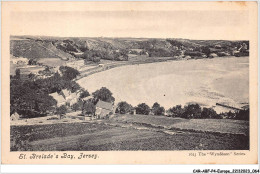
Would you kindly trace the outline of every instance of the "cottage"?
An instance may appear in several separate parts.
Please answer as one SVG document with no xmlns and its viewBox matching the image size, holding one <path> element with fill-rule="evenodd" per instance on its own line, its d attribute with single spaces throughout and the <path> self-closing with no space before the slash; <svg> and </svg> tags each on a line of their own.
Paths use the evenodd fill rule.
<svg viewBox="0 0 260 174">
<path fill-rule="evenodd" d="M 16 112 L 12 114 L 10 118 L 11 121 L 15 121 L 20 119 L 20 117 L 18 113 Z"/>
<path fill-rule="evenodd" d="M 78 98 L 76 93 L 71 93 L 71 95 L 67 97 L 66 98 L 67 104 L 68 102 L 70 106 L 71 106 L 76 103 L 78 102 Z"/>
<path fill-rule="evenodd" d="M 57 101 L 57 106 L 59 107 L 66 104 L 66 98 L 65 100 L 64 96 L 61 95 L 56 92 L 54 93 L 48 94 L 51 96 Z"/>
<path fill-rule="evenodd" d="M 63 89 L 62 92 L 62 94 L 66 100 L 71 94 L 72 93 L 68 90 L 67 89 Z"/>
<path fill-rule="evenodd" d="M 113 103 L 106 102 L 99 100 L 97 104 L 96 105 L 96 110 L 95 114 L 97 118 L 103 118 L 108 117 L 110 113 L 113 113 Z"/>
</svg>

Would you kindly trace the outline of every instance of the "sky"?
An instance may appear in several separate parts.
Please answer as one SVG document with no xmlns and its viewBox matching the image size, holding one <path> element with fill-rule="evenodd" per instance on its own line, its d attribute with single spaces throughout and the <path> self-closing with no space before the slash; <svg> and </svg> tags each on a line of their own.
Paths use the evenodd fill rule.
<svg viewBox="0 0 260 174">
<path fill-rule="evenodd" d="M 36 35 L 69 37 L 130 37 L 153 38 L 174 38 L 197 39 L 216 39 L 237 40 L 248 39 L 248 25 L 248 10 L 241 11 L 237 10 L 229 11 L 200 10 L 200 11 L 183 10 L 179 11 L 175 9 L 171 11 L 106 11 L 27 11 L 11 12 L 11 35 Z"/>
</svg>

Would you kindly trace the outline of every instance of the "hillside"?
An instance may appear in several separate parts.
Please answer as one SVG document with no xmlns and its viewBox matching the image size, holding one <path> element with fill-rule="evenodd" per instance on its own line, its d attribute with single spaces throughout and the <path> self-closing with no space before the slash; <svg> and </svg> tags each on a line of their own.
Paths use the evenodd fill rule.
<svg viewBox="0 0 260 174">
<path fill-rule="evenodd" d="M 54 44 L 49 40 L 42 40 L 29 38 L 29 39 L 23 38 L 25 39 L 19 38 L 15 38 L 10 40 L 10 52 L 13 56 L 17 57 L 21 57 L 37 59 L 40 58 L 59 58 L 64 59 L 73 58 L 73 56 L 68 53 L 65 52 L 60 49 L 58 49 L 56 45 L 52 45 Z"/>
</svg>

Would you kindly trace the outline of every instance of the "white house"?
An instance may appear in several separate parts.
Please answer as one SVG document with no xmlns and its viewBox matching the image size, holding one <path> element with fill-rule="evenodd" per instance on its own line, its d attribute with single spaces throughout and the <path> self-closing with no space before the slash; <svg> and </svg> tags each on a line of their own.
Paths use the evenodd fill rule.
<svg viewBox="0 0 260 174">
<path fill-rule="evenodd" d="M 61 95 L 56 92 L 54 93 L 48 94 L 51 96 L 57 101 L 57 106 L 59 107 L 66 104 L 66 99 Z"/>
</svg>

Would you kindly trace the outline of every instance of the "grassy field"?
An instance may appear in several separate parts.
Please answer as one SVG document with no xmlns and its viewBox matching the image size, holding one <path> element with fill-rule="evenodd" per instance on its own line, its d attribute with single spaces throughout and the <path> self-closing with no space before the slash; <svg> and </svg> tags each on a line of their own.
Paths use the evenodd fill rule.
<svg viewBox="0 0 260 174">
<path fill-rule="evenodd" d="M 147 125 L 155 126 L 160 126 L 164 128 L 171 129 L 178 128 L 176 129 L 187 130 L 201 131 L 208 132 L 230 133 L 232 134 L 243 134 L 248 136 L 249 132 L 249 122 L 247 121 L 242 120 L 220 119 L 184 119 L 176 117 L 176 118 L 167 117 L 163 116 L 141 115 L 119 115 L 117 116 L 112 118 L 111 121 L 114 121 L 124 123 L 143 123 Z"/>
<path fill-rule="evenodd" d="M 130 116 L 123 116 L 115 117 L 110 120 L 105 120 L 92 122 L 70 123 L 64 123 L 43 125 L 11 126 L 11 151 L 65 151 L 69 150 L 73 151 L 104 150 L 192 150 L 196 149 L 201 150 L 244 150 L 249 149 L 249 137 L 239 133 L 229 133 L 209 131 L 205 128 L 200 130 L 181 128 L 173 126 L 183 123 L 197 124 L 191 120 L 164 118 L 152 116 L 145 116 L 137 115 L 132 117 Z M 233 125 L 232 121 L 227 123 L 226 126 L 233 126 L 238 132 L 240 128 Z M 207 119 L 205 123 L 210 123 Z M 135 117 L 136 121 L 133 120 Z"/>
<path fill-rule="evenodd" d="M 38 63 L 43 63 L 41 64 L 54 67 L 58 66 L 62 66 L 66 64 L 66 61 L 62 60 L 59 58 L 42 58 L 38 60 Z"/>
</svg>

